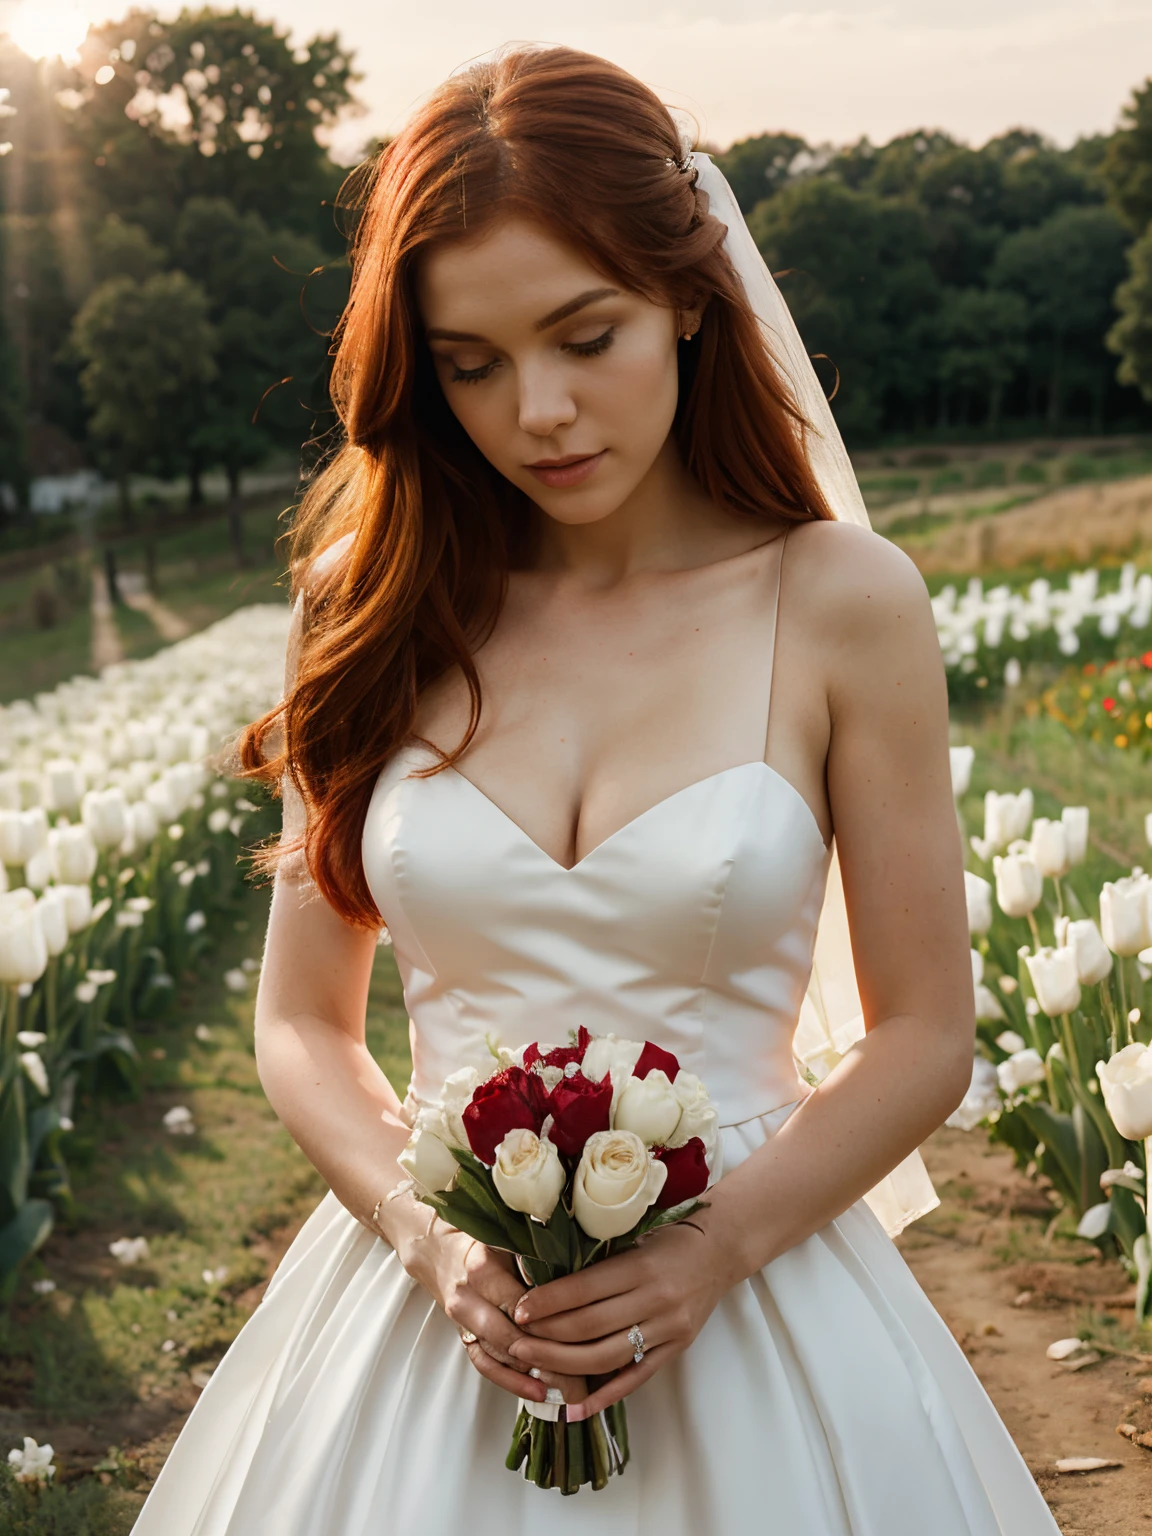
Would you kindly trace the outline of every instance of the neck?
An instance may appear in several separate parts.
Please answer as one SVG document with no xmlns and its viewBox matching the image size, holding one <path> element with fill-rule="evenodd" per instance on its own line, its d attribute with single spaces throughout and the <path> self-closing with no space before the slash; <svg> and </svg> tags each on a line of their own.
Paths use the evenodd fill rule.
<svg viewBox="0 0 1152 1536">
<path fill-rule="evenodd" d="M 537 569 L 570 578 L 584 587 L 608 589 L 639 573 L 689 569 L 743 552 L 771 536 L 764 524 L 740 519 L 715 504 L 683 464 L 671 435 L 644 478 L 627 499 L 610 514 L 587 523 L 566 523 L 543 514 Z"/>
</svg>

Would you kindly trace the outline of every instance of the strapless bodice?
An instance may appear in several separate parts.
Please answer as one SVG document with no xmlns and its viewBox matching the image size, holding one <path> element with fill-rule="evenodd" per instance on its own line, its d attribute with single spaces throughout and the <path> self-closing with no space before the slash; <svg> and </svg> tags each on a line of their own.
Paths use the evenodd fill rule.
<svg viewBox="0 0 1152 1536">
<path fill-rule="evenodd" d="M 378 777 L 364 827 L 363 858 L 368 885 L 391 935 L 411 1022 L 413 1096 L 435 1099 L 446 1075 L 462 1066 L 492 1067 L 489 1041 L 514 1048 L 535 1039 L 562 1044 L 577 1026 L 660 1043 L 706 1083 L 723 1124 L 735 1124 L 795 1100 L 808 1090 L 792 1056 L 792 1038 L 808 981 L 830 856 L 807 802 L 791 784 L 762 760 L 738 764 L 689 785 L 635 817 L 570 868 L 560 865 L 464 776 L 450 768 L 424 779 L 409 776 L 436 760 L 426 747 L 399 751 Z"/>
</svg>

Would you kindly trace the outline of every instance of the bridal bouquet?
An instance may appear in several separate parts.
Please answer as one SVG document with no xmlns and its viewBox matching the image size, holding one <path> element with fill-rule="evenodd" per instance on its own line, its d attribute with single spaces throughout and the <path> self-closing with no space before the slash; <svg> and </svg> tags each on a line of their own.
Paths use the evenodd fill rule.
<svg viewBox="0 0 1152 1536">
<path fill-rule="evenodd" d="M 698 1077 L 681 1069 L 675 1056 L 653 1044 L 592 1035 L 582 1026 L 566 1047 L 531 1044 L 517 1051 L 494 1050 L 498 1065 L 486 1079 L 473 1067 L 455 1072 L 445 1081 L 439 1102 L 420 1108 L 411 1137 L 399 1161 L 422 1198 L 448 1223 L 489 1246 L 514 1253 L 526 1283 L 541 1284 L 619 1253 L 656 1228 L 683 1220 L 704 1207 L 698 1198 L 720 1172 L 716 1110 Z M 507 1465 L 538 1485 L 574 1493 L 588 1481 L 598 1490 L 628 1462 L 628 1433 L 623 1401 L 582 1423 L 567 1423 L 556 1388 L 544 1404 L 522 1399 Z"/>
</svg>

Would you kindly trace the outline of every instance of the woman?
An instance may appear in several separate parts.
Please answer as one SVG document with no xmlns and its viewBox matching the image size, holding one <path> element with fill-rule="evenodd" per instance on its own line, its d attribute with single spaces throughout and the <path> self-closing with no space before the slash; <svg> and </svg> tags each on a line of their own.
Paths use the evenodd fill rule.
<svg viewBox="0 0 1152 1536">
<path fill-rule="evenodd" d="M 863 1198 L 956 1107 L 971 1077 L 973 1011 L 959 844 L 949 785 L 944 677 L 920 578 L 893 546 L 834 517 L 842 450 L 830 424 L 819 438 L 799 407 L 810 382 L 775 362 L 731 257 L 747 230 L 714 217 L 728 189 L 708 157 L 684 154 L 671 116 L 646 87 L 605 61 L 566 48 L 515 48 L 449 79 L 379 157 L 355 241 L 353 293 L 341 327 L 334 387 L 347 441 L 306 495 L 297 530 L 300 593 L 284 704 L 246 735 L 248 770 L 285 788 L 285 819 L 257 1010 L 258 1069 L 274 1108 L 330 1186 L 197 1405 L 138 1521 L 142 1536 L 362 1536 L 378 1531 L 823 1536 L 1049 1536 L 1057 1527 L 981 1386 Z M 561 1040 L 579 1024 L 665 1045 L 700 1074 L 720 1108 L 726 1169 L 696 1224 L 655 1233 L 635 1250 L 526 1294 L 506 1257 L 450 1230 L 415 1198 L 396 1163 L 416 1110 L 458 1066 L 490 1064 L 487 1041 Z M 537 1400 L 560 1388 L 572 1420 L 628 1396 L 633 1461 L 604 1491 L 553 1497 L 503 1467 L 517 1398 Z M 791 1045 L 808 978 L 835 832 L 867 1031 L 816 1088 L 797 1073 Z M 402 1105 L 363 1044 L 367 984 L 381 927 L 393 938 L 412 1020 L 413 1082 Z"/>
</svg>

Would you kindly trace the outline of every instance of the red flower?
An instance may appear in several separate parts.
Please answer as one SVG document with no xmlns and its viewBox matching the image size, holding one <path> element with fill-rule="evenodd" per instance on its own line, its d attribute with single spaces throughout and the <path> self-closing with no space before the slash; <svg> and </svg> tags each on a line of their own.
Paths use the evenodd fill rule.
<svg viewBox="0 0 1152 1536">
<path fill-rule="evenodd" d="M 544 1065 L 556 1066 L 562 1069 L 572 1062 L 579 1064 L 592 1038 L 586 1027 L 580 1026 L 578 1032 L 578 1044 L 573 1047 L 557 1047 L 543 1055 L 537 1043 L 530 1044 L 525 1050 L 523 1060 L 525 1068 L 530 1068 L 538 1062 Z"/>
<path fill-rule="evenodd" d="M 1116 700 L 1111 697 L 1106 697 L 1102 702 L 1102 706 L 1105 711 L 1109 713 L 1116 707 Z"/>
<path fill-rule="evenodd" d="M 539 1077 L 518 1067 L 510 1067 L 496 1074 L 476 1089 L 470 1102 L 463 1111 L 462 1118 L 472 1150 L 484 1163 L 491 1165 L 495 1162 L 496 1150 L 509 1131 L 516 1128 L 528 1128 L 538 1135 L 548 1110 L 546 1091 Z"/>
<path fill-rule="evenodd" d="M 561 1079 L 548 1097 L 548 1109 L 554 1118 L 549 1136 L 561 1153 L 573 1157 L 579 1157 L 587 1140 L 592 1134 L 609 1129 L 610 1113 L 613 1091 L 611 1075 L 606 1073 L 602 1082 L 596 1083 L 579 1073 Z"/>
<path fill-rule="evenodd" d="M 674 1081 L 680 1069 L 680 1065 L 676 1057 L 671 1053 L 650 1042 L 645 1042 L 642 1052 L 633 1071 L 633 1076 L 643 1080 L 652 1070 L 664 1070 L 670 1081 Z"/>
<path fill-rule="evenodd" d="M 657 1147 L 652 1149 L 652 1156 L 664 1163 L 668 1171 L 664 1186 L 655 1202 L 657 1209 L 668 1209 L 703 1193 L 707 1186 L 709 1174 L 703 1140 L 695 1136 L 678 1148 Z"/>
<path fill-rule="evenodd" d="M 1141 663 L 1145 668 L 1152 669 L 1152 650 L 1146 652 L 1139 658 Z"/>
</svg>

